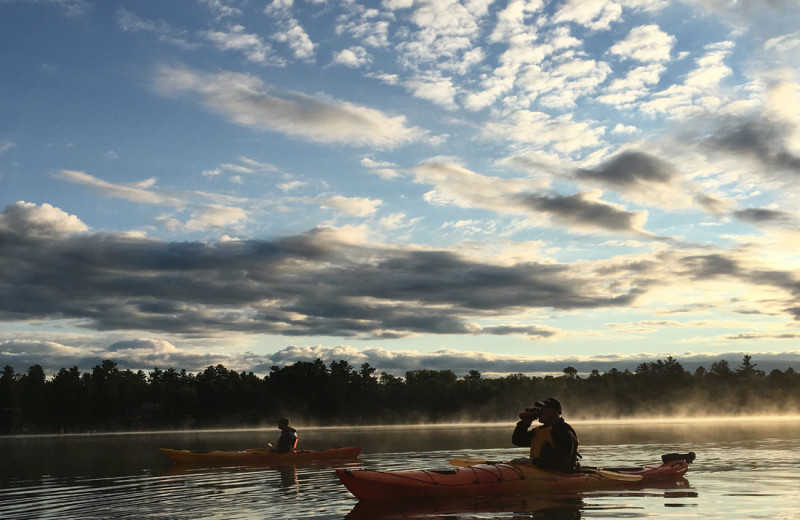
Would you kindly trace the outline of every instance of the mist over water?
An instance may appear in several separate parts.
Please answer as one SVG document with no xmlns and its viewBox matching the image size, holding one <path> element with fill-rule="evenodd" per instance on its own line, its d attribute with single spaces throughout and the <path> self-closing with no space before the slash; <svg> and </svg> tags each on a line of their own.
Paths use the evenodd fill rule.
<svg viewBox="0 0 800 520">
<path fill-rule="evenodd" d="M 320 518 L 324 519 L 393 518 L 516 518 L 559 513 L 574 515 L 567 518 L 766 518 L 800 518 L 795 476 L 800 456 L 800 417 L 753 417 L 706 420 L 674 419 L 667 421 L 572 421 L 580 437 L 584 465 L 615 466 L 657 462 L 662 453 L 696 451 L 697 457 L 684 481 L 646 488 L 489 499 L 471 497 L 446 503 L 395 503 L 376 510 L 359 502 L 340 484 L 333 471 L 337 466 L 386 470 L 447 468 L 450 457 L 482 457 L 492 460 L 507 460 L 524 454 L 526 450 L 509 444 L 513 423 L 422 425 L 387 427 L 298 427 L 302 447 L 318 449 L 358 444 L 365 448 L 359 460 L 274 467 L 187 467 L 174 465 L 159 452 L 158 447 L 237 450 L 262 446 L 277 439 L 278 429 L 229 430 L 130 434 L 0 437 L 0 519 L 29 519 L 33 510 L 39 518 L 232 518 Z"/>
</svg>

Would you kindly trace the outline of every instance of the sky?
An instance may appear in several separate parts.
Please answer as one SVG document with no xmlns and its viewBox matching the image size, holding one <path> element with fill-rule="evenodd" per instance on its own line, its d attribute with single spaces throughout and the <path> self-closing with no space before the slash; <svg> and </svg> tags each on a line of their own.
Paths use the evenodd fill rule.
<svg viewBox="0 0 800 520">
<path fill-rule="evenodd" d="M 93 0 L 0 0 L 0 364 L 22 372 L 39 363 L 48 375 L 73 366 L 86 371 L 107 358 L 132 371 L 173 368 L 197 372 L 212 364 L 260 374 L 299 360 L 343 360 L 399 375 L 413 369 L 477 370 L 486 376 L 622 369 L 672 356 L 687 368 L 729 358 L 733 369 L 746 353 L 762 368 L 800 366 L 800 182 L 800 4 L 795 0 L 187 0 L 182 2 Z"/>
</svg>

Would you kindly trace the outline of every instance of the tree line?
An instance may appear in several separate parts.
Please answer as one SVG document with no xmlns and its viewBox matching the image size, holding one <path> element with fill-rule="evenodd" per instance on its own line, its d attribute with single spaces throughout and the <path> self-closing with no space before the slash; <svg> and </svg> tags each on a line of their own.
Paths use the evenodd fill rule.
<svg viewBox="0 0 800 520">
<path fill-rule="evenodd" d="M 545 397 L 554 396 L 563 402 L 567 419 L 608 419 L 641 416 L 692 416 L 764 413 L 796 413 L 800 407 L 800 376 L 791 368 L 764 373 L 746 354 L 739 366 L 733 368 L 723 359 L 689 373 L 675 358 L 642 363 L 634 371 L 613 369 L 602 373 L 596 370 L 582 378 L 574 367 L 565 367 L 561 375 L 540 377 L 515 374 L 489 379 L 474 369 L 461 377 L 451 370 L 420 369 L 406 372 L 404 378 L 381 372 L 364 362 L 358 370 L 346 361 L 303 361 L 282 367 L 275 366 L 262 378 L 250 372 L 236 372 L 221 365 L 211 366 L 196 374 L 183 370 L 155 368 L 150 372 L 122 370 L 110 359 L 81 374 L 77 367 L 63 368 L 48 379 L 40 365 L 32 366 L 22 375 L 6 364 L 0 377 L 0 434 L 37 433 L 273 426 L 279 416 L 289 416 L 298 425 L 358 425 L 469 421 L 515 421 L 517 412 Z"/>
</svg>

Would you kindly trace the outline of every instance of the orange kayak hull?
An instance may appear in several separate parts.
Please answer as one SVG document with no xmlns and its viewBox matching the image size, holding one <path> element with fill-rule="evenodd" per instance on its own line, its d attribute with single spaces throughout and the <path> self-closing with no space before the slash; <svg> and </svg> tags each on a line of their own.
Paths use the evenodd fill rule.
<svg viewBox="0 0 800 520">
<path fill-rule="evenodd" d="M 353 495 L 362 500 L 376 500 L 402 498 L 460 496 L 493 496 L 537 492 L 579 491 L 612 487 L 635 487 L 652 482 L 680 478 L 688 469 L 689 464 L 684 459 L 632 468 L 617 468 L 599 473 L 591 472 L 570 474 L 548 471 L 533 466 L 504 463 L 483 464 L 455 469 L 443 470 L 383 471 L 360 469 L 336 469 L 337 476 Z M 639 474 L 642 478 L 634 482 L 621 478 Z M 620 474 L 620 478 L 613 478 L 614 473 Z"/>
</svg>

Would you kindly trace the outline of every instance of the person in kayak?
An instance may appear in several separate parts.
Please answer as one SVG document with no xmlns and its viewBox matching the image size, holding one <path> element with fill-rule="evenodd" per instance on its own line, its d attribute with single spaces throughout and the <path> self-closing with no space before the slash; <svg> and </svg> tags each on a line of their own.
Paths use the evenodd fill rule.
<svg viewBox="0 0 800 520">
<path fill-rule="evenodd" d="M 516 459 L 512 462 L 523 462 L 533 464 L 545 469 L 569 473 L 578 471 L 578 439 L 575 431 L 562 417 L 562 404 L 556 399 L 551 397 L 535 403 L 535 408 L 528 408 L 519 414 L 519 420 L 512 435 L 512 443 L 517 446 L 530 447 L 530 458 Z M 538 419 L 541 425 L 530 429 L 532 422 Z"/>
<path fill-rule="evenodd" d="M 278 420 L 278 428 L 282 431 L 275 447 L 268 443 L 271 450 L 281 453 L 294 452 L 298 442 L 298 438 L 296 430 L 290 426 L 288 418 L 283 417 Z"/>
</svg>

